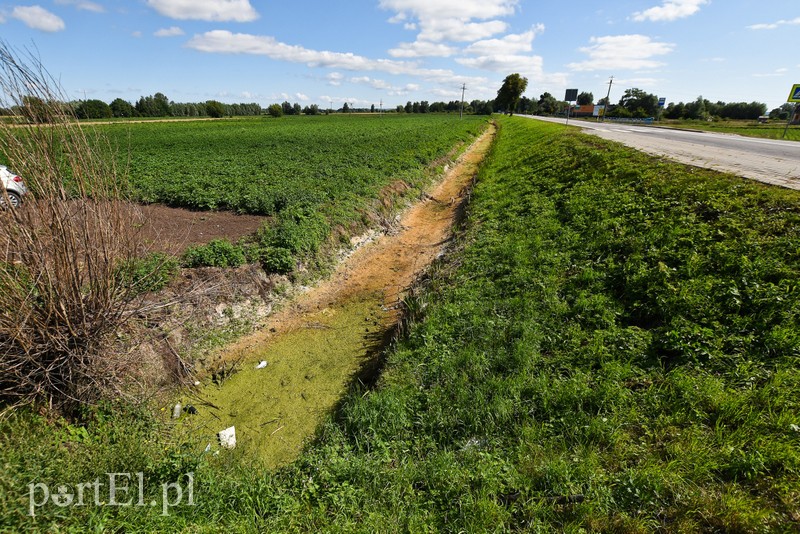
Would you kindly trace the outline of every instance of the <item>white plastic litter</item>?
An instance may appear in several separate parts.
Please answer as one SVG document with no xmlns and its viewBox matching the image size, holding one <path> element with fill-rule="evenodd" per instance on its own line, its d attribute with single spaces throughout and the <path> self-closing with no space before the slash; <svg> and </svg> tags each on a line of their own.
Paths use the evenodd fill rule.
<svg viewBox="0 0 800 534">
<path fill-rule="evenodd" d="M 256 369 L 262 369 L 266 367 L 268 365 L 267 362 L 262 360 L 256 367 Z"/>
<path fill-rule="evenodd" d="M 221 447 L 229 449 L 235 448 L 236 442 L 235 427 L 233 426 L 219 432 L 218 437 Z"/>
<path fill-rule="evenodd" d="M 179 418 L 181 414 L 182 408 L 181 404 L 177 403 L 173 408 L 172 417 L 175 419 Z"/>
</svg>

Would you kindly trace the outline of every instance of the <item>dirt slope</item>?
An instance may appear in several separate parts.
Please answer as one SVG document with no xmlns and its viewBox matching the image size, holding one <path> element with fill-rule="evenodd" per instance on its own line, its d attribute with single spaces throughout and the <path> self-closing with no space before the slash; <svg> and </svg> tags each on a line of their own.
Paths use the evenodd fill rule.
<svg viewBox="0 0 800 534">
<path fill-rule="evenodd" d="M 265 327 L 227 348 L 220 356 L 221 361 L 239 362 L 239 371 L 225 380 L 208 381 L 186 402 L 194 402 L 199 408 L 199 415 L 186 417 L 187 426 L 204 442 L 214 443 L 216 431 L 235 425 L 239 445 L 257 455 L 269 465 L 279 465 L 295 458 L 306 439 L 313 435 L 319 423 L 335 405 L 364 366 L 373 363 L 387 334 L 398 319 L 397 304 L 413 281 L 442 251 L 449 238 L 457 212 L 493 139 L 493 126 L 478 139 L 428 195 L 404 213 L 398 233 L 382 236 L 362 247 L 342 262 L 330 278 L 299 296 L 271 317 Z M 267 362 L 265 369 L 255 368 L 260 361 Z"/>
</svg>

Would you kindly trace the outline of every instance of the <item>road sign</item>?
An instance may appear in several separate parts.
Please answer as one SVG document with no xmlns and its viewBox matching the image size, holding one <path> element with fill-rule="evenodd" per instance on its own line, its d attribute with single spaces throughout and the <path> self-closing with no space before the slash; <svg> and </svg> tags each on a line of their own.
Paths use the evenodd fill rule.
<svg viewBox="0 0 800 534">
<path fill-rule="evenodd" d="M 800 84 L 795 84 L 792 89 L 790 93 L 789 97 L 787 101 L 788 102 L 800 103 Z"/>
<path fill-rule="evenodd" d="M 666 98 L 661 97 L 663 98 L 659 98 L 658 102 L 658 106 L 660 107 L 664 107 L 666 102 Z"/>
<path fill-rule="evenodd" d="M 568 102 L 572 102 L 577 101 L 578 91 L 578 89 L 567 89 L 566 92 L 565 98 L 564 100 Z"/>
</svg>

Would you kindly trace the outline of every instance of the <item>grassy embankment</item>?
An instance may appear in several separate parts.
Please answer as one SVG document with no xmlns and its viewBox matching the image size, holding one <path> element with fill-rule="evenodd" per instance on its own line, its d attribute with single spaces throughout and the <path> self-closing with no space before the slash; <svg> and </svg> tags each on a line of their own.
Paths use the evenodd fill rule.
<svg viewBox="0 0 800 534">
<path fill-rule="evenodd" d="M 86 429 L 65 425 L 47 426 L 37 417 L 23 414 L 3 423 L 3 524 L 23 527 L 34 522 L 24 515 L 29 481 L 90 481 L 108 471 L 144 471 L 148 499 L 159 497 L 159 483 L 178 480 L 187 470 L 195 473 L 195 506 L 178 506 L 162 517 L 160 507 L 41 507 L 36 524 L 139 530 L 248 531 L 402 531 L 531 529 L 544 532 L 589 530 L 630 532 L 669 531 L 790 531 L 800 526 L 800 336 L 798 291 L 800 210 L 798 193 L 665 162 L 550 124 L 503 118 L 495 149 L 481 174 L 457 251 L 434 271 L 421 292 L 410 301 L 409 334 L 389 351 L 380 381 L 371 389 L 355 386 L 300 460 L 276 472 L 261 472 L 236 453 L 205 458 L 154 432 L 159 425 L 117 414 L 110 420 L 100 411 Z"/>
</svg>

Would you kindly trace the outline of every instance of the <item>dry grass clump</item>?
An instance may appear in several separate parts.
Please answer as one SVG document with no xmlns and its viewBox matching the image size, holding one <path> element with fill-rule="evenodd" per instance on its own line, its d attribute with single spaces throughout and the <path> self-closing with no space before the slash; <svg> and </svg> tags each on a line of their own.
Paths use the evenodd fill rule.
<svg viewBox="0 0 800 534">
<path fill-rule="evenodd" d="M 140 248 L 137 233 L 141 217 L 136 208 L 124 199 L 125 176 L 114 165 L 109 145 L 83 131 L 54 80 L 31 52 L 18 53 L 5 43 L 0 43 L 0 104 L 9 115 L 0 122 L 0 159 L 23 178 L 30 190 L 21 209 L 0 211 L 0 402 L 7 408 L 23 404 L 45 403 L 53 407 L 66 407 L 97 400 L 107 394 L 121 394 L 129 362 L 120 352 L 114 340 L 124 323 L 144 307 L 140 293 L 123 271 L 135 261 Z"/>
</svg>

